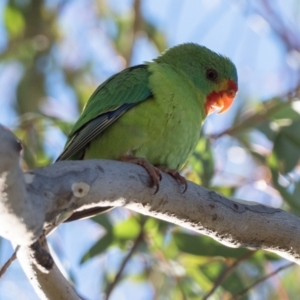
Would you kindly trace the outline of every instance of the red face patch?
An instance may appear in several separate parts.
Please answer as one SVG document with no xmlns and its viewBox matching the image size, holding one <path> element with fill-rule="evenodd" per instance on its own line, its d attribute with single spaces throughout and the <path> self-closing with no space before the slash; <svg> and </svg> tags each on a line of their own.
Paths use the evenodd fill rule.
<svg viewBox="0 0 300 300">
<path fill-rule="evenodd" d="M 205 111 L 207 115 L 208 115 L 217 110 L 218 110 L 218 113 L 222 113 L 228 110 L 232 104 L 238 90 L 237 84 L 232 80 L 227 80 L 227 89 L 216 92 L 214 91 L 207 96 L 207 99 L 204 106 L 205 106 Z"/>
</svg>

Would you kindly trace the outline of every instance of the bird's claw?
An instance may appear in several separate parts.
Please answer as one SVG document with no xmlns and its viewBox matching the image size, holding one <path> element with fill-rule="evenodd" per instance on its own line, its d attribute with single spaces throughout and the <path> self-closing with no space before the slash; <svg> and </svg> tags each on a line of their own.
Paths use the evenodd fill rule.
<svg viewBox="0 0 300 300">
<path fill-rule="evenodd" d="M 147 159 L 139 157 L 135 157 L 130 155 L 126 155 L 121 158 L 122 161 L 134 163 L 144 167 L 149 174 L 152 180 L 152 187 L 156 187 L 154 194 L 154 195 L 159 191 L 160 183 L 161 179 L 162 181 L 162 176 L 161 171 L 162 171 L 169 174 L 170 175 L 175 179 L 182 185 L 184 185 L 184 189 L 182 193 L 185 193 L 188 187 L 186 179 L 176 170 L 168 168 L 164 166 L 159 166 L 157 167 L 151 164 Z"/>
<path fill-rule="evenodd" d="M 162 175 L 160 171 L 159 173 L 159 181 L 163 180 L 162 179 Z"/>
<path fill-rule="evenodd" d="M 121 158 L 122 161 L 134 163 L 144 167 L 150 176 L 152 180 L 152 182 L 151 186 L 153 187 L 157 186 L 156 187 L 154 194 L 156 194 L 159 190 L 160 181 L 162 180 L 162 175 L 160 169 L 152 165 L 147 159 L 139 157 L 129 156 L 131 155 L 126 155 Z"/>
<path fill-rule="evenodd" d="M 185 193 L 187 189 L 188 186 L 187 181 L 177 170 L 166 168 L 168 167 L 160 166 L 159 169 L 164 172 L 169 174 L 170 175 L 179 182 L 180 185 L 184 185 L 184 188 L 182 193 Z"/>
</svg>

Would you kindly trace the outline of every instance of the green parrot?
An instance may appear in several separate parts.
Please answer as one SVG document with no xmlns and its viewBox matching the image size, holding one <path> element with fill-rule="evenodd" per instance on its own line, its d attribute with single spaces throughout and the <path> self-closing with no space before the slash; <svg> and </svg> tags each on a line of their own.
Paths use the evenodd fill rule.
<svg viewBox="0 0 300 300">
<path fill-rule="evenodd" d="M 230 107 L 238 90 L 236 66 L 226 57 L 219 55 L 205 47 L 192 43 L 187 43 L 170 48 L 151 62 L 128 68 L 110 77 L 97 88 L 86 104 L 81 115 L 69 134 L 64 150 L 57 160 L 76 160 L 96 158 L 118 160 L 139 164 L 147 170 L 158 192 L 161 171 L 168 173 L 186 187 L 186 180 L 177 172 L 182 168 L 197 145 L 201 127 L 207 115 L 215 111 L 224 112 Z M 96 207 L 91 209 L 75 212 L 67 221 L 90 217 L 96 214 L 107 211 L 113 207 Z"/>
</svg>

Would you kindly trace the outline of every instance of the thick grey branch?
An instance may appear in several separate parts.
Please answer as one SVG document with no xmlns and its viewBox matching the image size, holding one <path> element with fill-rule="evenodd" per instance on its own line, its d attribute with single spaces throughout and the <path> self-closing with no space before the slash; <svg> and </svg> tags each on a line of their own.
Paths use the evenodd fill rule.
<svg viewBox="0 0 300 300">
<path fill-rule="evenodd" d="M 68 212 L 73 209 L 81 209 L 97 205 L 102 206 L 124 206 L 132 210 L 179 225 L 209 236 L 228 246 L 235 247 L 243 246 L 263 249 L 274 252 L 300 264 L 300 219 L 280 209 L 272 208 L 259 204 L 234 201 L 207 189 L 189 182 L 187 191 L 183 194 L 180 190 L 180 185 L 170 176 L 163 174 L 159 192 L 153 196 L 154 189 L 149 188 L 149 176 L 143 168 L 136 165 L 116 161 L 94 160 L 87 161 L 74 161 L 60 162 L 50 166 L 29 172 L 25 176 L 29 176 L 28 190 L 31 195 L 40 196 L 43 203 L 48 203 L 44 212 L 46 222 L 53 226 L 54 219 L 61 221 L 62 212 Z"/>
</svg>

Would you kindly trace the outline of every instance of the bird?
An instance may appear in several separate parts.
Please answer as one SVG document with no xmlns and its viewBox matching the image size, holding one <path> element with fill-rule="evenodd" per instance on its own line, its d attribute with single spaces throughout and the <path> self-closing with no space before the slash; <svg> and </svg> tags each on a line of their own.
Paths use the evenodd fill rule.
<svg viewBox="0 0 300 300">
<path fill-rule="evenodd" d="M 227 111 L 231 106 L 238 91 L 238 77 L 235 65 L 228 57 L 216 53 L 204 46 L 194 43 L 185 43 L 170 48 L 151 61 L 127 68 L 112 76 L 105 81 L 96 89 L 87 102 L 79 118 L 72 128 L 63 151 L 56 160 L 108 159 L 134 163 L 143 166 L 150 176 L 157 193 L 162 172 L 168 173 L 187 188 L 186 180 L 179 172 L 195 149 L 200 136 L 200 131 L 206 117 L 216 111 L 220 113 Z M 108 211 L 113 207 L 96 207 L 75 212 L 65 221 L 71 221 L 89 217 Z"/>
</svg>

